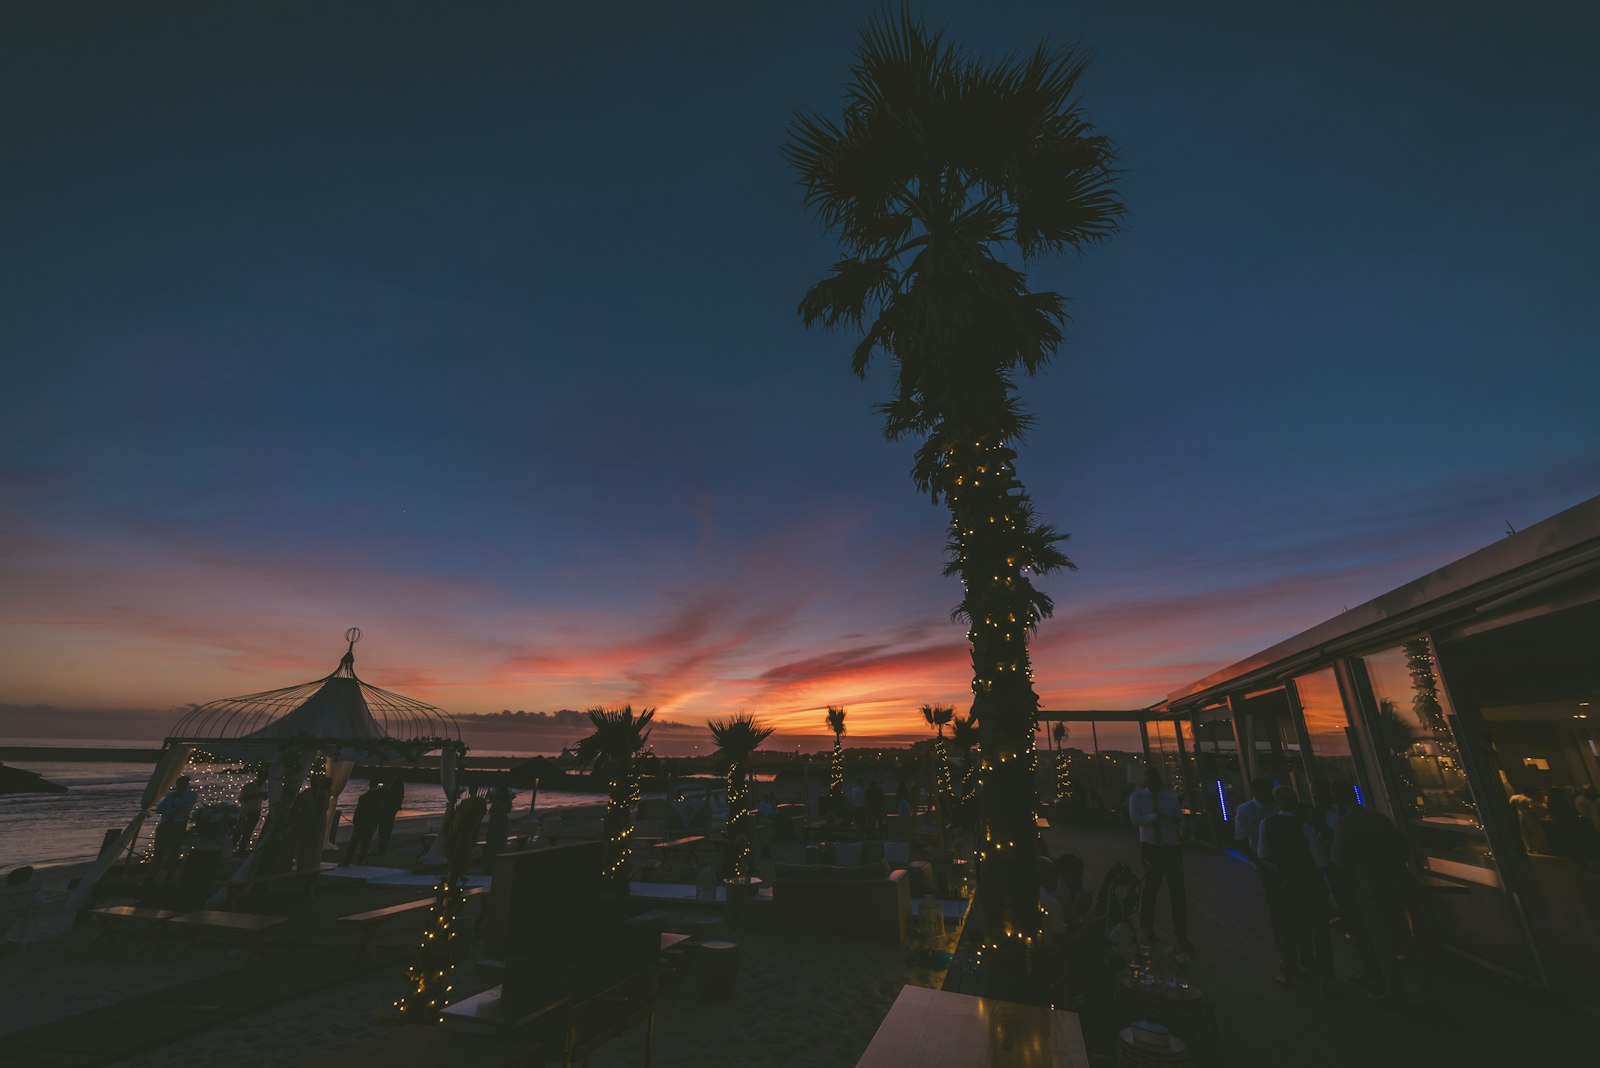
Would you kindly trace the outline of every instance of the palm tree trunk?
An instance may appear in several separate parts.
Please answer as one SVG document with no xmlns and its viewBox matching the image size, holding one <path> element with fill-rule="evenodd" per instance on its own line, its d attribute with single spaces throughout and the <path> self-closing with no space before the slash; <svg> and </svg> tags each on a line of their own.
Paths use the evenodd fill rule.
<svg viewBox="0 0 1600 1068">
<path fill-rule="evenodd" d="M 1027 519 L 1017 499 L 1023 491 L 1011 465 L 1016 453 L 990 435 L 950 433 L 944 455 L 944 494 L 951 514 L 957 570 L 967 591 L 961 610 L 969 618 L 974 699 L 972 714 L 979 726 L 981 757 L 979 780 L 983 835 L 978 847 L 979 902 L 984 925 L 985 971 L 1018 976 L 1031 969 L 1032 947 L 1040 938 L 1037 868 L 1037 788 L 1034 776 L 1038 699 L 1032 687 L 1027 638 L 1036 616 L 1031 582 L 1022 574 Z"/>
<path fill-rule="evenodd" d="M 633 807 L 638 801 L 638 777 L 628 773 L 620 773 L 612 781 L 603 820 L 603 825 L 608 841 L 609 860 L 604 873 L 605 877 L 623 885 L 627 882 L 631 857 L 631 841 L 633 829 Z"/>
</svg>

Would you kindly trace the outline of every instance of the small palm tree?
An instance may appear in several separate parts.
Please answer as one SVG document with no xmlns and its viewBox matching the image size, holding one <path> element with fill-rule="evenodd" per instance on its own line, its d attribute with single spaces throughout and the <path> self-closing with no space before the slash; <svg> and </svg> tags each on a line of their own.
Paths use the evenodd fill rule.
<svg viewBox="0 0 1600 1068">
<path fill-rule="evenodd" d="M 751 714 L 742 712 L 723 720 L 713 720 L 708 723 L 720 759 L 726 766 L 728 813 L 728 857 L 725 866 L 728 876 L 735 880 L 747 880 L 750 874 L 750 835 L 747 828 L 749 815 L 749 760 L 759 747 L 773 732 L 775 728 L 759 725 Z"/>
<path fill-rule="evenodd" d="M 840 706 L 828 706 L 826 715 L 827 725 L 834 735 L 834 743 L 830 773 L 829 797 L 836 806 L 841 802 L 844 792 L 844 768 L 842 752 L 842 736 L 845 731 L 846 710 Z"/>
<path fill-rule="evenodd" d="M 1057 721 L 1052 728 L 1052 735 L 1055 752 L 1055 791 L 1058 804 L 1063 803 L 1070 798 L 1072 789 L 1070 769 L 1070 754 L 1066 752 L 1064 745 L 1069 733 L 1064 722 Z"/>
<path fill-rule="evenodd" d="M 920 709 L 927 725 L 936 728 L 936 737 L 934 743 L 934 768 L 936 796 L 943 798 L 952 795 L 952 785 L 948 758 L 944 742 L 944 727 L 952 721 L 954 710 L 952 706 L 935 706 L 926 704 Z"/>
<path fill-rule="evenodd" d="M 957 715 L 952 718 L 950 736 L 952 744 L 961 753 L 964 769 L 961 783 L 957 795 L 960 800 L 964 801 L 971 796 L 975 783 L 976 764 L 972 757 L 972 751 L 979 743 L 980 739 L 977 723 L 972 715 L 964 716 Z"/>
<path fill-rule="evenodd" d="M 622 884 L 626 884 L 634 821 L 634 809 L 639 800 L 639 782 L 647 756 L 647 745 L 655 709 L 644 709 L 636 715 L 629 704 L 612 711 L 597 706 L 586 711 L 595 731 L 578 742 L 573 754 L 576 765 L 607 775 L 609 790 L 603 825 L 610 846 L 605 876 Z"/>
</svg>

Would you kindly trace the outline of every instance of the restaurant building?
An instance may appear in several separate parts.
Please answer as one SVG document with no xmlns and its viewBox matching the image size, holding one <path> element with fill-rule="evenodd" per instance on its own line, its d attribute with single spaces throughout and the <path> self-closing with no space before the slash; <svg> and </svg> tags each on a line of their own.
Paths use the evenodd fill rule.
<svg viewBox="0 0 1600 1068">
<path fill-rule="evenodd" d="M 1576 801 L 1585 787 L 1600 788 L 1600 497 L 1595 497 L 1174 692 L 1147 712 L 1142 727 L 1146 755 L 1177 773 L 1205 838 L 1231 845 L 1231 816 L 1252 777 L 1265 776 L 1309 799 L 1318 783 L 1351 783 L 1362 800 L 1390 815 L 1409 841 L 1424 888 L 1423 914 L 1436 945 L 1493 969 L 1600 1004 L 1600 831 L 1579 816 Z"/>
</svg>

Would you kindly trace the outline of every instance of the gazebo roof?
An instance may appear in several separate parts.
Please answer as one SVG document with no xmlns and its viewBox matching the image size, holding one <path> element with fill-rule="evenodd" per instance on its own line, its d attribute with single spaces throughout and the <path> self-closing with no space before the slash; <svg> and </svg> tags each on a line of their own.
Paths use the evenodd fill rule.
<svg viewBox="0 0 1600 1068">
<path fill-rule="evenodd" d="M 183 715 L 170 736 L 176 739 L 276 743 L 297 739 L 340 742 L 354 745 L 377 741 L 410 742 L 460 742 L 459 728 L 452 717 L 440 708 L 365 683 L 353 671 L 353 646 L 361 635 L 357 627 L 345 633 L 349 646 L 335 671 L 325 678 L 277 690 L 223 699 L 200 706 Z"/>
</svg>

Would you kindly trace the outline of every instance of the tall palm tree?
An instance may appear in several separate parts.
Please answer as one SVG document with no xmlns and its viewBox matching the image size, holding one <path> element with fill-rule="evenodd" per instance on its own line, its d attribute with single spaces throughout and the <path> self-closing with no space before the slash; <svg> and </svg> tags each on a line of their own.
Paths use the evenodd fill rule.
<svg viewBox="0 0 1600 1068">
<path fill-rule="evenodd" d="M 844 766 L 842 752 L 842 736 L 845 731 L 846 710 L 840 706 L 828 706 L 826 715 L 827 725 L 834 735 L 834 743 L 830 773 L 829 799 L 836 806 L 841 803 L 844 795 Z"/>
<path fill-rule="evenodd" d="M 935 706 L 926 704 L 921 707 L 921 712 L 927 725 L 935 728 L 936 734 L 933 751 L 935 786 L 935 795 L 940 798 L 945 798 L 952 794 L 952 788 L 948 757 L 944 743 L 944 727 L 952 721 L 954 710 L 952 706 Z"/>
<path fill-rule="evenodd" d="M 1043 366 L 1061 342 L 1066 300 L 1057 293 L 1030 291 L 1021 264 L 1115 234 L 1124 208 L 1114 188 L 1114 151 L 1079 111 L 1076 92 L 1088 58 L 1072 48 L 1039 47 L 1028 56 L 983 64 L 904 11 L 879 15 L 863 29 L 839 119 L 801 110 L 792 119 L 784 151 L 821 222 L 838 235 L 842 258 L 803 298 L 798 310 L 806 324 L 860 331 L 851 366 L 862 377 L 878 352 L 891 360 L 895 373 L 895 394 L 880 407 L 889 439 L 920 439 L 911 475 L 916 485 L 950 510 L 948 574 L 960 575 L 966 591 L 954 614 L 969 623 L 975 713 L 983 740 L 980 788 L 988 837 L 980 849 L 980 890 L 989 962 L 1002 976 L 1027 970 L 1029 940 L 1038 937 L 1033 739 L 1038 701 L 1031 682 L 1027 638 L 1054 607 L 1030 578 L 1072 565 L 1058 547 L 1064 536 L 1038 520 L 1014 468 L 1016 442 L 1031 423 L 1015 398 L 1015 376 Z"/>
<path fill-rule="evenodd" d="M 728 814 L 728 857 L 725 867 L 730 879 L 745 880 L 750 876 L 749 789 L 749 759 L 773 732 L 774 728 L 758 724 L 753 715 L 741 712 L 724 720 L 713 720 L 708 723 L 720 760 L 726 765 Z"/>
<path fill-rule="evenodd" d="M 608 857 L 604 875 L 620 884 L 626 884 L 630 859 L 635 807 L 640 798 L 639 783 L 648 755 L 647 747 L 655 709 L 644 709 L 636 715 L 629 704 L 620 709 L 608 710 L 598 706 L 585 711 L 594 728 L 593 733 L 578 741 L 573 753 L 576 766 L 590 768 L 607 776 L 609 789 L 603 824 L 608 841 Z"/>
</svg>

